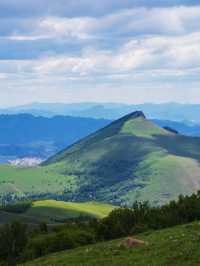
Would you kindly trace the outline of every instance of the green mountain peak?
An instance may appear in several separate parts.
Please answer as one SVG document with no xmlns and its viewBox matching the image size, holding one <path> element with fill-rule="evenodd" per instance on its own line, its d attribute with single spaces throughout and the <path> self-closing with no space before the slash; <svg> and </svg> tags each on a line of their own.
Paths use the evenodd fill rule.
<svg viewBox="0 0 200 266">
<path fill-rule="evenodd" d="M 143 112 L 141 111 L 135 111 L 131 113 L 124 116 L 120 119 L 118 120 L 126 120 L 133 119 L 142 118 L 146 119 L 146 118 Z"/>
<path fill-rule="evenodd" d="M 200 189 L 200 138 L 194 137 L 183 136 L 162 128 L 147 119 L 141 111 L 136 111 L 117 120 L 53 156 L 39 167 L 24 169 L 17 169 L 9 167 L 0 169 L 0 180 L 3 180 L 2 184 L 10 191 L 13 187 L 23 195 L 31 196 L 33 192 L 41 196 L 48 195 L 51 197 L 51 193 L 59 199 L 63 199 L 67 201 L 93 201 L 108 202 L 112 204 L 125 204 L 131 206 L 135 200 L 143 201 L 148 200 L 153 204 L 162 204 L 172 199 L 176 199 L 179 194 L 190 194 Z M 7 183 L 4 181 L 6 175 L 9 178 Z"/>
</svg>

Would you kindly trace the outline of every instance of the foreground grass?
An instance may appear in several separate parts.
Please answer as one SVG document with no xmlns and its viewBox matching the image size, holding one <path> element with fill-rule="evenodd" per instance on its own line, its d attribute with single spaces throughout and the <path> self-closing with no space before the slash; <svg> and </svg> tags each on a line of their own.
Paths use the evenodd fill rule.
<svg viewBox="0 0 200 266">
<path fill-rule="evenodd" d="M 137 238 L 142 239 L 148 242 L 148 245 L 129 248 L 119 248 L 119 244 L 122 240 L 118 240 L 106 242 L 79 248 L 69 251 L 65 251 L 41 258 L 32 262 L 29 262 L 22 265 L 29 266 L 55 266 L 59 265 L 66 266 L 64 265 L 77 266 L 95 266 L 99 265 L 106 266 L 123 266 L 121 265 L 130 266 L 175 266 L 193 266 L 200 265 L 200 222 L 197 222 L 189 224 L 175 227 L 158 231 L 150 232 L 138 235 Z"/>
</svg>

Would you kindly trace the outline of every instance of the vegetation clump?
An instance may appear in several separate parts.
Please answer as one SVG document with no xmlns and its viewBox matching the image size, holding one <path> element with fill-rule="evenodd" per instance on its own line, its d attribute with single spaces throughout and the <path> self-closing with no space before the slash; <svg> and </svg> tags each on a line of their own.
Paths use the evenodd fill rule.
<svg viewBox="0 0 200 266">
<path fill-rule="evenodd" d="M 31 209 L 32 203 L 31 201 L 21 201 L 19 202 L 18 202 L 14 204 L 10 204 L 4 205 L 1 207 L 0 206 L 0 211 L 10 212 L 13 213 L 20 214 L 26 212 L 30 207 Z"/>
</svg>

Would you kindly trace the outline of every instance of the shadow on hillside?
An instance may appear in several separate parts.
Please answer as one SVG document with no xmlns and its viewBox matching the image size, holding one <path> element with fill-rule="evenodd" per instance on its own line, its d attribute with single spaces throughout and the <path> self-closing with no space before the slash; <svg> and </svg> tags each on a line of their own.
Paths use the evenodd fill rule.
<svg viewBox="0 0 200 266">
<path fill-rule="evenodd" d="M 189 157 L 196 160 L 200 162 L 200 138 L 196 137 L 189 137 L 181 135 L 170 136 L 162 135 L 154 135 L 154 139 L 152 140 L 154 144 L 161 147 L 162 148 L 166 149 L 168 153 L 173 155 L 185 157 Z"/>
<path fill-rule="evenodd" d="M 124 134 L 120 134 L 113 137 L 105 139 L 96 144 L 95 149 L 99 149 L 103 147 L 106 151 L 104 155 L 97 161 L 93 162 L 89 165 L 89 170 L 86 174 L 92 177 L 101 177 L 97 183 L 101 180 L 102 184 L 98 185 L 112 185 L 118 182 L 127 180 L 134 177 L 134 173 L 141 162 L 150 153 L 157 150 L 157 148 L 152 141 L 146 138 L 137 137 Z"/>
</svg>

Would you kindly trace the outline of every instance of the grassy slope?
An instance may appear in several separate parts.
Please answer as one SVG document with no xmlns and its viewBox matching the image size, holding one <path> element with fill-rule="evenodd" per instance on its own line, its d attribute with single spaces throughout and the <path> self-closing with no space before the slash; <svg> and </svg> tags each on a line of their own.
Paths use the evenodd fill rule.
<svg viewBox="0 0 200 266">
<path fill-rule="evenodd" d="M 23 195 L 27 193 L 29 194 L 52 193 L 61 192 L 65 190 L 70 189 L 72 192 L 74 188 L 74 181 L 75 177 L 71 175 L 71 176 L 64 175 L 60 173 L 58 168 L 54 166 L 43 167 L 39 167 L 23 168 L 7 165 L 0 165 L 0 192 L 14 192 L 18 195 Z"/>
<path fill-rule="evenodd" d="M 47 256 L 24 265 L 29 266 L 55 266 L 59 265 L 82 266 L 94 266 L 98 265 L 109 266 L 119 266 L 123 265 L 130 266 L 172 266 L 195 266 L 200 265 L 200 222 L 196 222 L 191 224 L 183 225 L 172 228 L 147 233 L 136 236 L 138 239 L 142 239 L 148 242 L 149 245 L 124 249 L 117 247 L 121 240 L 106 242 L 79 248 L 73 250 L 52 254 L 54 255 Z"/>
<path fill-rule="evenodd" d="M 114 206 L 107 204 L 92 202 L 78 203 L 66 202 L 51 200 L 45 200 L 41 201 L 38 201 L 34 202 L 32 207 L 26 212 L 26 215 L 36 217 L 40 217 L 41 219 L 54 220 L 78 217 L 81 215 L 86 216 L 92 216 L 100 218 L 102 218 L 108 215 L 114 208 Z"/>
<path fill-rule="evenodd" d="M 146 120 L 142 117 L 140 117 L 136 119 L 130 119 L 125 123 L 121 129 L 121 132 L 124 133 L 132 134 L 139 137 L 153 138 L 154 135 L 172 135 L 170 132 L 154 124 L 150 121 Z"/>
<path fill-rule="evenodd" d="M 40 221 L 45 221 L 50 224 L 57 222 L 60 222 L 66 219 L 70 218 L 74 218 L 82 216 L 89 216 L 93 217 L 102 218 L 108 215 L 115 207 L 111 205 L 95 202 L 76 203 L 72 202 L 67 202 L 51 200 L 43 200 L 39 201 L 34 201 L 32 207 L 28 209 L 25 213 L 21 214 L 10 213 L 6 212 L 0 211 L 0 223 L 6 223 L 13 220 L 19 220 L 27 223 L 31 223 L 36 224 L 42 222 Z"/>
<path fill-rule="evenodd" d="M 105 201 L 117 204 L 124 203 L 131 205 L 134 200 L 149 200 L 153 203 L 164 203 L 170 199 L 174 199 L 181 193 L 186 194 L 190 194 L 200 188 L 200 138 L 187 137 L 173 134 L 155 125 L 143 117 L 133 117 L 129 115 L 100 130 L 51 158 L 41 167 L 21 169 L 9 166 L 0 166 L 0 192 L 10 191 L 20 195 L 27 194 L 26 195 L 52 193 L 65 194 L 65 199 L 68 201 L 74 200 L 79 201 Z"/>
<path fill-rule="evenodd" d="M 161 153 L 151 153 L 140 163 L 135 173 L 138 178 L 134 179 L 133 182 L 136 188 L 130 191 L 123 196 L 124 200 L 128 202 L 131 198 L 133 202 L 137 197 L 137 200 L 142 201 L 150 199 L 152 203 L 157 204 L 163 204 L 170 199 L 177 199 L 177 192 L 184 195 L 193 193 L 199 187 L 200 177 L 200 170 L 198 162 L 192 159 L 173 155 L 164 155 Z"/>
</svg>

